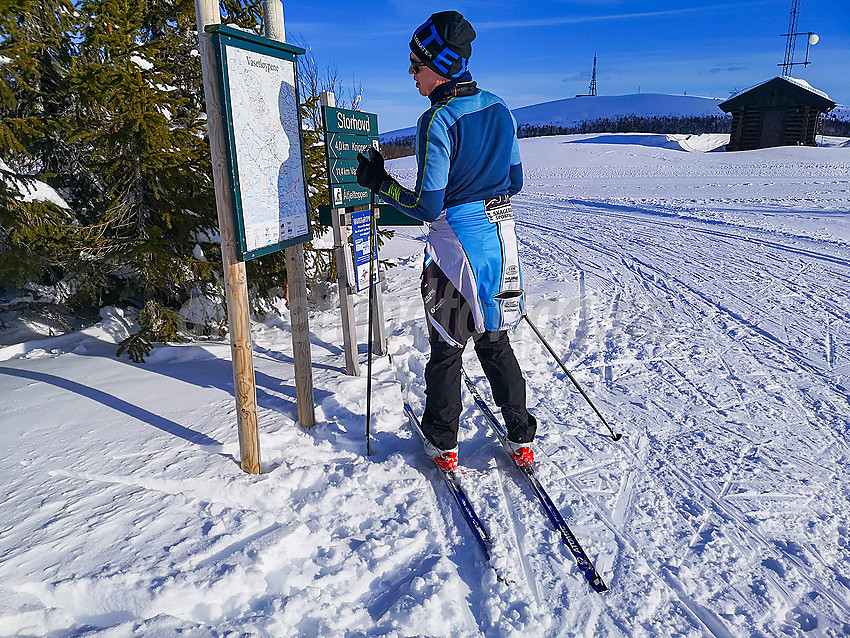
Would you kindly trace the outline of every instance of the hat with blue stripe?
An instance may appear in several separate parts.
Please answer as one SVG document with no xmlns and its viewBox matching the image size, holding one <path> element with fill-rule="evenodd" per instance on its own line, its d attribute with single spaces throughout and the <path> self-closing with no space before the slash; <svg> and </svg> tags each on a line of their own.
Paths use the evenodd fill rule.
<svg viewBox="0 0 850 638">
<path fill-rule="evenodd" d="M 440 75 L 450 79 L 462 75 L 467 69 L 468 61 L 472 52 L 471 43 L 477 35 L 470 23 L 457 11 L 444 11 L 431 15 L 427 21 L 417 28 L 410 42 L 411 51 L 427 66 Z"/>
</svg>

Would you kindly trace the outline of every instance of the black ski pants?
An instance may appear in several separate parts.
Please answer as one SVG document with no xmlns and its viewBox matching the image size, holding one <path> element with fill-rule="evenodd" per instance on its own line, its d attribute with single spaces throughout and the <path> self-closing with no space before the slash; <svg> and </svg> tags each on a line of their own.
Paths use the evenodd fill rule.
<svg viewBox="0 0 850 638">
<path fill-rule="evenodd" d="M 461 397 L 461 378 L 462 356 L 465 346 L 457 347 L 447 343 L 429 322 L 430 359 L 425 369 L 426 393 L 426 403 L 422 421 L 423 434 L 439 449 L 451 449 L 457 445 L 459 418 L 462 410 Z M 510 440 L 519 443 L 531 443 L 536 431 L 536 420 L 526 410 L 526 385 L 506 331 L 475 333 L 473 337 L 475 351 L 490 384 L 496 405 L 501 409 Z"/>
</svg>

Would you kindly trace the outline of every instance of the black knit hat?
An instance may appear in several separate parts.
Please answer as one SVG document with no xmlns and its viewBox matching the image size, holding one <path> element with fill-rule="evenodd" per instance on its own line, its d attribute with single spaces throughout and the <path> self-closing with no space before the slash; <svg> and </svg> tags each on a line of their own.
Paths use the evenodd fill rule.
<svg viewBox="0 0 850 638">
<path fill-rule="evenodd" d="M 471 43 L 477 35 L 470 23 L 457 11 L 444 11 L 432 14 L 428 20 L 416 29 L 410 43 L 411 50 L 424 64 L 443 77 L 450 78 L 458 77 L 467 70 L 468 61 L 472 52 Z"/>
</svg>

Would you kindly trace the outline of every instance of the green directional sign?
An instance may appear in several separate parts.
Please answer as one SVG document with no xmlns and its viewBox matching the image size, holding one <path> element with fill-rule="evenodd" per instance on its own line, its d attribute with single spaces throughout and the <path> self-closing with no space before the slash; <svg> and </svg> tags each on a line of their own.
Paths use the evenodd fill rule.
<svg viewBox="0 0 850 638">
<path fill-rule="evenodd" d="M 377 116 L 374 114 L 325 106 L 323 112 L 325 139 L 327 158 L 328 181 L 330 205 L 335 208 L 344 208 L 370 204 L 370 190 L 357 184 L 356 174 L 358 163 L 356 158 L 358 154 L 370 148 L 379 149 L 377 125 Z"/>
<path fill-rule="evenodd" d="M 378 136 L 377 121 L 377 115 L 363 112 L 331 107 L 324 107 L 324 115 L 326 130 L 328 132 L 346 133 L 359 135 Z"/>
<path fill-rule="evenodd" d="M 329 173 L 328 173 L 330 185 L 339 184 L 349 184 L 356 183 L 356 175 L 358 164 L 357 159 L 341 159 L 329 158 L 328 163 Z"/>
<path fill-rule="evenodd" d="M 330 185 L 330 204 L 335 208 L 341 208 L 353 206 L 369 205 L 370 201 L 370 191 L 368 188 L 359 186 L 356 182 L 352 183 Z"/>
<path fill-rule="evenodd" d="M 340 133 L 326 133 L 326 145 L 329 158 L 346 159 L 355 159 L 359 153 L 371 146 L 377 149 L 379 148 L 378 138 Z"/>
</svg>

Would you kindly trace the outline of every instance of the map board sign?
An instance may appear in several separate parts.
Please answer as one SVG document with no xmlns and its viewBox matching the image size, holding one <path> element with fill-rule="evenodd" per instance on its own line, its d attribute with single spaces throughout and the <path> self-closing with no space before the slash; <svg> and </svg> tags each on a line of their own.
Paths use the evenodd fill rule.
<svg viewBox="0 0 850 638">
<path fill-rule="evenodd" d="M 326 106 L 323 111 L 327 157 L 328 179 L 330 205 L 335 208 L 340 208 L 364 205 L 368 205 L 370 201 L 370 189 L 358 185 L 356 181 L 357 154 L 370 147 L 379 149 L 377 123 L 377 116 L 374 114 Z"/>
<path fill-rule="evenodd" d="M 357 290 L 360 292 L 369 289 L 370 273 L 369 261 L 370 245 L 370 209 L 351 212 L 352 232 L 354 243 L 354 256 Z M 375 283 L 379 283 L 380 279 L 377 255 L 376 256 L 374 268 Z"/>
<path fill-rule="evenodd" d="M 228 151 L 235 219 L 241 260 L 255 258 L 313 239 L 306 190 L 306 180 L 296 65 L 296 56 L 305 50 L 221 25 L 209 25 L 205 29 L 212 34 L 217 53 L 225 126 L 228 132 Z"/>
</svg>

